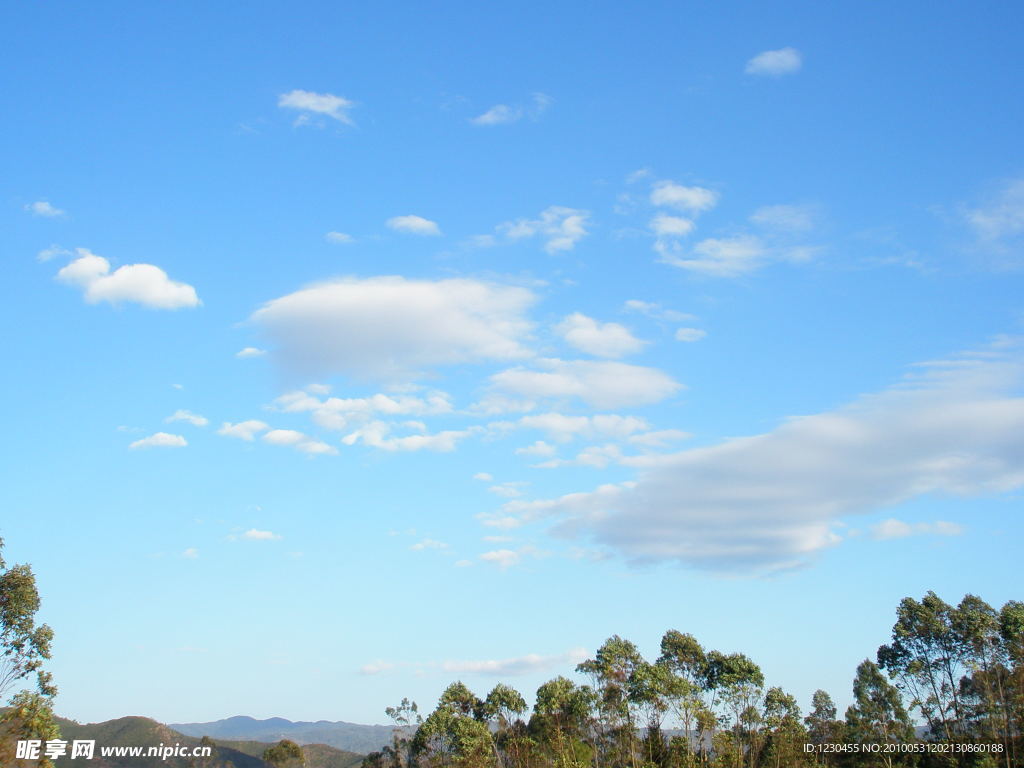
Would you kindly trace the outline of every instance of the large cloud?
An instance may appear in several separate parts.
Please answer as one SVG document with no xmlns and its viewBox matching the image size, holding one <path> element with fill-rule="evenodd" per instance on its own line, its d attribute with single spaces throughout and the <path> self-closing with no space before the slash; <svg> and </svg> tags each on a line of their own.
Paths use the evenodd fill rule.
<svg viewBox="0 0 1024 768">
<path fill-rule="evenodd" d="M 289 368 L 304 375 L 317 376 L 340 374 L 362 379 L 400 379 L 419 374 L 429 367 L 454 363 L 523 358 L 530 354 L 521 343 L 531 328 L 523 314 L 535 298 L 529 290 L 468 279 L 418 280 L 397 277 L 349 278 L 314 285 L 271 301 L 253 314 L 252 318 L 276 344 L 274 355 Z"/>
<path fill-rule="evenodd" d="M 1024 485 L 1024 398 L 1019 395 L 1024 378 L 1024 361 L 1017 346 L 922 368 L 926 372 L 884 393 L 868 396 L 835 411 L 792 419 L 770 432 L 680 453 L 640 476 L 636 482 L 542 501 L 512 501 L 484 521 L 495 527 L 513 527 L 538 518 L 560 519 L 556 531 L 565 536 L 593 539 L 632 561 L 674 561 L 699 568 L 723 571 L 769 571 L 802 565 L 816 552 L 840 541 L 838 523 L 848 515 L 874 512 L 926 494 L 973 496 L 1002 492 Z"/>
</svg>

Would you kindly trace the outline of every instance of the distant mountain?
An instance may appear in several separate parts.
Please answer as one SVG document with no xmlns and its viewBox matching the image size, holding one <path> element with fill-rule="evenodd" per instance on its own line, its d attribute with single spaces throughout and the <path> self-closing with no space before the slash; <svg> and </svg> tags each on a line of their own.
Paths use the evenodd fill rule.
<svg viewBox="0 0 1024 768">
<path fill-rule="evenodd" d="M 96 745 L 94 759 L 59 759 L 56 764 L 88 768 L 191 768 L 191 758 L 177 757 L 166 758 L 142 756 L 101 757 L 100 747 L 150 747 L 178 745 L 192 747 L 199 745 L 201 736 L 192 736 L 148 718 L 140 717 L 126 717 L 99 723 L 83 724 L 57 717 L 61 738 L 69 742 L 76 740 L 94 740 Z M 272 768 L 260 758 L 264 751 L 280 738 L 239 741 L 231 741 L 209 734 L 215 745 L 213 754 L 209 760 L 195 763 L 210 768 L 222 768 L 230 764 L 234 768 Z M 307 768 L 357 768 L 364 755 L 319 743 L 302 745 Z M 0 738 L 7 738 L 4 734 L 0 732 Z M 289 721 L 280 721 L 290 725 Z"/>
<path fill-rule="evenodd" d="M 323 744 L 303 744 L 302 748 L 306 761 L 306 768 L 357 768 L 362 762 L 364 755 L 342 750 Z M 266 742 L 250 741 L 223 741 L 215 738 L 215 744 L 252 756 L 260 757 L 270 744 Z"/>
<path fill-rule="evenodd" d="M 323 744 L 345 751 L 364 754 L 378 750 L 391 743 L 393 730 L 392 726 L 355 724 L 341 721 L 294 722 L 278 717 L 260 720 L 245 716 L 237 716 L 212 722 L 172 724 L 169 726 L 184 734 L 198 738 L 205 735 L 215 740 L 223 740 L 273 742 L 286 738 L 301 744 Z"/>
</svg>

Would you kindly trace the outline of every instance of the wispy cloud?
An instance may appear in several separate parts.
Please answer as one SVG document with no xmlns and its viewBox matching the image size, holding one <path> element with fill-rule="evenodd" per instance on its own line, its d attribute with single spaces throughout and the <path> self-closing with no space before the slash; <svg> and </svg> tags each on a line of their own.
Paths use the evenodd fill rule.
<svg viewBox="0 0 1024 768">
<path fill-rule="evenodd" d="M 129 446 L 131 450 L 164 447 L 185 447 L 189 444 L 183 436 L 171 434 L 163 432 L 158 432 L 147 437 L 132 442 Z"/>
<path fill-rule="evenodd" d="M 747 63 L 745 69 L 746 74 L 776 77 L 797 72 L 802 68 L 802 55 L 796 48 L 786 47 L 781 49 L 765 51 L 753 57 Z"/>
<path fill-rule="evenodd" d="M 405 215 L 393 217 L 387 220 L 386 225 L 391 229 L 401 232 L 423 236 L 440 236 L 441 232 L 437 223 L 417 215 Z"/>
<path fill-rule="evenodd" d="M 283 537 L 271 531 L 267 530 L 262 530 L 253 528 L 246 531 L 238 536 L 239 539 L 246 541 L 272 541 L 279 540 Z"/>
<path fill-rule="evenodd" d="M 895 539 L 918 535 L 957 536 L 963 534 L 963 527 L 959 524 L 943 521 L 938 521 L 931 523 L 907 523 L 894 518 L 889 518 L 871 527 L 872 537 L 879 540 Z"/>
<path fill-rule="evenodd" d="M 338 244 L 350 244 L 354 242 L 355 238 L 349 234 L 337 231 L 331 231 L 326 233 L 325 238 L 329 243 Z"/>
<path fill-rule="evenodd" d="M 542 93 L 535 93 L 528 106 L 517 105 L 497 104 L 478 116 L 471 118 L 470 123 L 481 126 L 490 126 L 513 123 L 525 117 L 537 119 L 543 114 L 553 101 L 550 96 Z"/>
<path fill-rule="evenodd" d="M 25 205 L 24 208 L 36 216 L 47 218 L 53 218 L 60 217 L 65 215 L 65 211 L 57 208 L 47 201 L 38 201 Z"/>
<path fill-rule="evenodd" d="M 329 93 L 318 93 L 302 90 L 293 90 L 278 97 L 278 106 L 284 109 L 296 110 L 301 113 L 295 124 L 300 125 L 308 122 L 310 115 L 320 115 L 337 121 L 347 125 L 355 125 L 348 113 L 355 106 L 355 102 Z"/>
<path fill-rule="evenodd" d="M 550 254 L 572 250 L 579 241 L 588 234 L 587 228 L 590 215 L 588 211 L 560 206 L 552 206 L 542 211 L 538 219 L 521 219 L 501 224 L 497 227 L 497 231 L 509 239 L 516 240 L 538 236 L 544 239 L 544 250 Z"/>
<path fill-rule="evenodd" d="M 184 421 L 198 427 L 204 427 L 209 424 L 209 420 L 205 417 L 187 410 L 180 409 L 164 420 L 168 423 L 179 421 Z"/>
</svg>

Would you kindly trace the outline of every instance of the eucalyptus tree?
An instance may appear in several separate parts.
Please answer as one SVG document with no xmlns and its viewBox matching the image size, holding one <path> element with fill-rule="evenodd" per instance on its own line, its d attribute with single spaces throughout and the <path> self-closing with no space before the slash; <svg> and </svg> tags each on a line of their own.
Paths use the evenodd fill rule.
<svg viewBox="0 0 1024 768">
<path fill-rule="evenodd" d="M 805 762 L 803 744 L 807 742 L 808 734 L 800 718 L 801 713 L 794 696 L 786 693 L 779 687 L 772 687 L 767 692 L 764 699 L 762 721 L 764 726 L 767 743 L 763 750 L 769 765 L 779 768 L 798 765 Z M 751 765 L 755 764 L 752 758 Z"/>
<path fill-rule="evenodd" d="M 423 721 L 418 709 L 417 703 L 404 697 L 400 704 L 394 707 L 386 707 L 385 712 L 394 724 L 392 735 L 392 743 L 381 750 L 382 757 L 391 768 L 409 768 L 414 764 L 413 743 L 413 736 Z"/>
<path fill-rule="evenodd" d="M 694 738 L 703 754 L 704 729 L 709 723 L 708 713 L 710 709 L 704 696 L 711 692 L 705 685 L 708 680 L 708 657 L 698 641 L 691 634 L 684 634 L 676 630 L 669 630 L 664 634 L 660 646 L 661 654 L 656 664 L 668 670 L 672 677 L 668 680 L 667 702 L 683 729 L 687 748 L 683 755 L 683 767 L 688 768 L 695 764 L 692 746 Z"/>
<path fill-rule="evenodd" d="M 963 716 L 959 696 L 959 680 L 965 671 L 970 649 L 956 628 L 954 608 L 930 590 L 920 602 L 908 597 L 901 601 L 897 611 L 897 620 L 892 629 L 892 643 L 878 648 L 878 664 L 900 688 L 911 695 L 911 707 L 919 710 L 927 721 L 932 734 L 952 741 L 963 726 Z"/>
<path fill-rule="evenodd" d="M 1010 757 L 1014 765 L 1024 763 L 1024 747 L 1021 743 L 1021 739 L 1024 734 L 1024 602 L 1016 601 L 1009 601 L 1001 608 L 999 616 L 999 633 L 1009 667 L 1006 696 L 1008 716 L 1012 724 L 1010 732 Z"/>
<path fill-rule="evenodd" d="M 547 743 L 554 753 L 556 764 L 560 768 L 580 768 L 589 764 L 595 752 L 585 744 L 584 737 L 589 729 L 590 713 L 595 703 L 595 692 L 588 686 L 579 686 L 564 677 L 560 676 L 541 685 L 537 691 L 533 717 L 530 724 L 532 730 L 542 742 Z"/>
<path fill-rule="evenodd" d="M 631 642 L 613 634 L 597 651 L 594 659 L 584 661 L 577 666 L 576 671 L 590 675 L 595 682 L 598 695 L 599 717 L 603 726 L 602 730 L 611 730 L 618 747 L 616 751 L 623 764 L 627 762 L 636 768 L 636 729 L 629 694 L 629 685 L 638 668 L 645 663 L 636 646 Z"/>
<path fill-rule="evenodd" d="M 40 599 L 31 567 L 25 563 L 8 567 L 0 554 L 0 710 L 4 709 L 5 699 L 15 685 L 24 681 L 33 681 L 35 690 L 26 689 L 17 693 L 7 702 L 8 706 L 0 716 L 0 731 L 9 738 L 0 738 L 0 762 L 10 759 L 5 754 L 8 746 L 19 739 L 55 739 L 60 733 L 52 711 L 52 700 L 57 691 L 50 674 L 41 667 L 51 656 L 52 630 L 45 624 L 36 626 L 35 617 L 40 605 Z M 38 765 L 51 765 L 50 761 L 44 757 Z M 4 540 L 0 539 L 0 553 Z"/>
<path fill-rule="evenodd" d="M 715 690 L 720 692 L 720 698 L 726 712 L 725 722 L 731 717 L 731 731 L 738 742 L 740 753 L 745 748 L 750 751 L 754 751 L 757 729 L 759 725 L 759 715 L 757 706 L 760 700 L 764 681 L 763 674 L 757 664 L 743 654 L 737 653 L 725 655 L 712 651 L 709 656 L 711 674 L 709 676 Z"/>
<path fill-rule="evenodd" d="M 812 711 L 803 719 L 808 733 L 808 742 L 820 748 L 826 745 L 841 742 L 843 732 L 843 723 L 837 721 L 837 708 L 831 697 L 825 690 L 817 689 L 812 697 Z M 834 754 L 825 750 L 828 748 L 816 751 L 816 761 L 825 765 L 831 765 L 834 761 Z"/>
<path fill-rule="evenodd" d="M 898 744 L 912 741 L 914 734 L 910 719 L 903 705 L 899 690 L 887 681 L 877 665 L 866 659 L 857 668 L 853 686 L 854 703 L 846 710 L 846 721 L 847 735 L 851 742 L 862 744 Z M 894 765 L 892 753 L 882 753 L 879 757 L 887 767 Z"/>
<path fill-rule="evenodd" d="M 494 750 L 491 734 L 484 720 L 483 701 L 474 695 L 460 680 L 448 686 L 441 696 L 437 707 L 419 726 L 412 741 L 412 754 L 417 761 L 432 766 L 455 766 L 460 767 L 479 766 L 491 761 Z"/>
<path fill-rule="evenodd" d="M 0 554 L 0 704 L 15 684 L 27 678 L 34 678 L 36 690 L 42 697 L 51 698 L 57 693 L 50 674 L 42 669 L 43 663 L 51 657 L 52 630 L 45 624 L 36 626 L 35 617 L 40 605 L 40 599 L 31 567 L 25 563 L 8 567 Z M 0 539 L 0 553 L 4 540 Z"/>
<path fill-rule="evenodd" d="M 512 687 L 499 683 L 489 693 L 483 703 L 483 710 L 487 720 L 495 725 L 496 731 L 494 738 L 496 755 L 499 765 L 505 765 L 500 750 L 505 751 L 513 768 L 523 768 L 525 762 L 524 758 L 529 752 L 528 738 L 521 717 L 527 710 L 527 705 L 522 695 Z"/>
</svg>

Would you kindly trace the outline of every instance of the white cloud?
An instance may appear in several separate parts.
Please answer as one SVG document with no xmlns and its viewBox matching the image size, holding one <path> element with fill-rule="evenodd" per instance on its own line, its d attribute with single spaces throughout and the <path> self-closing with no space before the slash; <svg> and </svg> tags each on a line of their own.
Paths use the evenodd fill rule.
<svg viewBox="0 0 1024 768">
<path fill-rule="evenodd" d="M 254 440 L 256 434 L 268 429 L 268 425 L 262 421 L 256 420 L 249 420 L 233 424 L 225 421 L 217 432 L 220 435 L 244 440 L 250 442 Z"/>
<path fill-rule="evenodd" d="M 577 312 L 568 316 L 555 327 L 555 331 L 564 338 L 567 343 L 579 350 L 592 355 L 601 357 L 616 358 L 641 351 L 646 343 L 632 335 L 628 329 L 617 323 L 601 323 L 581 313 Z"/>
<path fill-rule="evenodd" d="M 650 448 L 662 448 L 672 443 L 692 437 L 691 433 L 676 429 L 666 429 L 631 435 L 627 438 L 629 443 Z"/>
<path fill-rule="evenodd" d="M 524 416 L 517 422 L 520 427 L 544 431 L 553 439 L 559 442 L 567 442 L 579 436 L 591 438 L 600 437 L 622 439 L 650 427 L 645 420 L 638 417 L 613 414 L 598 414 L 591 416 L 569 416 L 554 412 L 539 414 Z M 531 452 L 541 455 L 538 449 Z"/>
<path fill-rule="evenodd" d="M 54 244 L 49 247 L 41 250 L 36 254 L 39 261 L 47 261 L 58 256 L 67 256 L 72 255 L 72 252 L 56 244 Z"/>
<path fill-rule="evenodd" d="M 707 334 L 705 330 L 687 327 L 677 329 L 674 335 L 675 339 L 682 342 L 695 342 L 705 338 Z"/>
<path fill-rule="evenodd" d="M 539 440 L 528 446 L 517 449 L 515 453 L 519 455 L 546 457 L 554 456 L 557 451 L 556 447 L 542 440 Z"/>
<path fill-rule="evenodd" d="M 519 219 L 513 222 L 507 222 L 498 226 L 497 230 L 508 238 L 515 240 L 537 236 L 542 237 L 545 241 L 544 250 L 550 254 L 573 249 L 579 240 L 586 236 L 590 215 L 588 211 L 559 206 L 552 206 L 541 212 L 538 219 Z"/>
<path fill-rule="evenodd" d="M 747 235 L 740 235 L 729 238 L 708 238 L 693 246 L 691 253 L 681 256 L 677 250 L 663 247 L 659 249 L 663 262 L 696 273 L 718 277 L 731 277 L 744 274 L 760 267 L 769 252 L 758 237 Z"/>
<path fill-rule="evenodd" d="M 482 114 L 469 120 L 475 125 L 490 126 L 516 122 L 527 115 L 536 120 L 554 100 L 549 96 L 542 93 L 534 93 L 531 104 L 528 108 L 516 105 L 497 104 Z"/>
<path fill-rule="evenodd" d="M 37 201 L 30 204 L 25 205 L 25 210 L 30 211 L 33 215 L 48 218 L 59 217 L 65 215 L 65 211 L 55 207 L 47 201 Z"/>
<path fill-rule="evenodd" d="M 439 452 L 450 452 L 455 450 L 459 441 L 483 431 L 481 427 L 476 426 L 461 430 L 447 430 L 432 434 L 418 434 L 396 437 L 391 436 L 391 425 L 378 421 L 374 421 L 343 437 L 342 442 L 346 445 L 353 445 L 358 442 L 387 451 L 412 451 L 427 450 Z"/>
<path fill-rule="evenodd" d="M 199 549 L 190 547 L 184 550 L 181 556 L 186 559 L 198 559 L 199 555 Z"/>
<path fill-rule="evenodd" d="M 340 430 L 365 423 L 378 414 L 390 416 L 405 415 L 434 415 L 451 413 L 453 409 L 449 394 L 435 390 L 424 397 L 405 395 L 388 395 L 379 393 L 365 398 L 346 398 L 330 397 L 322 400 L 310 394 L 308 390 L 291 392 L 276 399 L 274 403 L 275 407 L 286 412 L 310 412 L 315 423 L 327 429 Z"/>
<path fill-rule="evenodd" d="M 299 431 L 286 429 L 274 429 L 267 432 L 262 436 L 262 440 L 269 444 L 279 446 L 291 446 L 300 452 L 313 455 L 335 454 L 339 453 L 336 448 L 324 442 L 313 439 Z"/>
<path fill-rule="evenodd" d="M 422 236 L 437 236 L 442 235 L 437 223 L 416 215 L 405 215 L 393 217 L 387 220 L 386 225 L 393 230 Z"/>
<path fill-rule="evenodd" d="M 672 322 L 682 322 L 696 319 L 694 315 L 670 309 L 665 309 L 656 303 L 639 300 L 627 300 L 624 304 L 624 310 L 632 312 L 636 312 L 657 320 L 662 320 Z"/>
<path fill-rule="evenodd" d="M 447 549 L 449 545 L 446 543 L 430 538 L 425 538 L 410 546 L 409 549 L 415 551 L 421 551 L 430 549 L 435 550 L 440 550 Z"/>
<path fill-rule="evenodd" d="M 976 234 L 981 244 L 1002 251 L 1016 247 L 1021 243 L 1024 232 L 1024 179 L 1016 179 L 1004 185 L 997 195 L 984 206 L 966 210 L 963 215 Z"/>
<path fill-rule="evenodd" d="M 759 208 L 751 215 L 750 219 L 752 223 L 769 229 L 787 232 L 805 232 L 814 228 L 815 208 L 809 205 L 773 205 Z"/>
<path fill-rule="evenodd" d="M 262 356 L 266 354 L 265 350 L 254 347 L 245 347 L 234 355 L 238 358 L 250 358 Z"/>
<path fill-rule="evenodd" d="M 487 126 L 505 124 L 518 121 L 523 115 L 522 109 L 515 107 L 511 107 L 504 104 L 497 104 L 482 114 L 470 120 L 473 124 Z"/>
<path fill-rule="evenodd" d="M 474 565 L 473 561 L 465 559 L 460 559 L 455 562 L 453 566 L 462 568 L 466 567 L 470 567 Z"/>
<path fill-rule="evenodd" d="M 519 657 L 496 660 L 448 660 L 441 663 L 441 668 L 444 672 L 452 674 L 470 674 L 498 676 L 511 676 L 537 673 L 557 667 L 573 666 L 587 659 L 590 653 L 582 648 L 575 648 L 564 654 L 545 656 L 537 654 L 529 654 Z"/>
<path fill-rule="evenodd" d="M 484 482 L 490 482 L 494 480 L 493 475 L 485 472 L 476 473 L 473 477 L 473 479 Z"/>
<path fill-rule="evenodd" d="M 699 186 L 687 187 L 676 183 L 670 180 L 665 180 L 654 183 L 650 198 L 651 203 L 657 206 L 670 207 L 696 214 L 713 208 L 717 204 L 718 196 L 716 192 Z"/>
<path fill-rule="evenodd" d="M 791 47 L 786 47 L 781 49 L 765 51 L 753 57 L 747 62 L 745 70 L 746 74 L 777 76 L 798 72 L 802 65 L 802 57 L 799 51 Z"/>
<path fill-rule="evenodd" d="M 306 439 L 295 446 L 297 451 L 312 455 L 334 455 L 338 453 L 338 449 L 322 441 L 311 439 Z"/>
<path fill-rule="evenodd" d="M 937 521 L 933 523 L 921 523 L 909 524 L 894 518 L 889 518 L 871 527 L 871 533 L 873 538 L 880 540 L 903 538 L 915 535 L 926 535 L 957 536 L 963 533 L 963 527 L 954 523 L 943 521 Z"/>
<path fill-rule="evenodd" d="M 652 175 L 652 171 L 648 168 L 642 168 L 628 174 L 625 180 L 626 184 L 633 184 Z"/>
<path fill-rule="evenodd" d="M 557 359 L 537 359 L 536 364 L 541 370 L 518 367 L 499 372 L 491 377 L 492 386 L 499 390 L 521 396 L 541 398 L 555 398 L 576 397 L 598 408 L 613 408 L 651 404 L 665 399 L 680 389 L 680 385 L 665 373 L 657 369 L 609 361 L 565 361 Z"/>
<path fill-rule="evenodd" d="M 978 354 L 921 366 L 922 372 L 888 391 L 863 397 L 842 409 L 789 420 L 770 432 L 675 454 L 660 466 L 643 472 L 633 485 L 603 486 L 595 491 L 539 501 L 511 501 L 481 519 L 490 527 L 511 528 L 542 518 L 558 518 L 558 535 L 593 540 L 631 561 L 671 561 L 714 571 L 765 572 L 803 565 L 818 552 L 841 541 L 836 524 L 851 515 L 875 512 L 927 494 L 966 496 L 992 495 L 1024 486 L 1024 398 L 1015 395 L 1024 383 L 1024 358 L 1017 343 L 1007 346 L 994 345 Z M 921 532 L 954 534 L 952 523 Z M 888 534 L 905 530 L 889 523 Z"/>
<path fill-rule="evenodd" d="M 185 447 L 188 445 L 186 439 L 182 436 L 162 432 L 157 433 L 133 442 L 129 446 L 130 449 L 143 449 L 157 447 Z"/>
<path fill-rule="evenodd" d="M 650 227 L 653 233 L 659 237 L 680 237 L 685 236 L 692 232 L 695 226 L 692 220 L 665 214 L 658 214 L 650 221 Z"/>
<path fill-rule="evenodd" d="M 404 379 L 419 374 L 424 367 L 487 360 L 506 360 L 525 357 L 530 353 L 520 343 L 532 327 L 523 314 L 536 297 L 524 288 L 497 285 L 470 279 L 412 280 L 401 277 L 377 277 L 363 279 L 351 278 L 315 285 L 269 302 L 251 316 L 276 343 L 276 357 L 288 367 L 307 376 L 321 376 L 339 373 L 358 378 Z"/>
<path fill-rule="evenodd" d="M 301 124 L 307 120 L 309 114 L 322 115 L 348 125 L 355 125 L 347 113 L 356 103 L 342 97 L 327 93 L 322 94 L 301 90 L 293 90 L 278 97 L 278 104 L 280 108 L 297 110 L 303 113 L 295 124 Z"/>
<path fill-rule="evenodd" d="M 346 233 L 335 231 L 326 232 L 325 238 L 328 242 L 336 244 L 349 244 L 354 242 L 354 238 L 350 235 Z"/>
<path fill-rule="evenodd" d="M 390 662 L 379 660 L 380 661 L 375 661 L 362 666 L 359 671 L 364 675 L 374 675 L 395 669 L 396 665 Z"/>
<path fill-rule="evenodd" d="M 525 558 L 537 558 L 542 557 L 548 554 L 539 550 L 535 547 L 531 545 L 525 545 L 515 550 L 509 549 L 499 549 L 486 552 L 480 555 L 479 559 L 487 563 L 493 564 L 502 570 L 521 564 Z"/>
<path fill-rule="evenodd" d="M 505 498 L 517 498 L 523 495 L 522 487 L 528 483 L 520 481 L 510 481 L 490 486 L 488 489 L 489 492 Z"/>
<path fill-rule="evenodd" d="M 76 248 L 78 257 L 60 270 L 57 274 L 57 280 L 82 288 L 87 303 L 94 304 L 103 301 L 113 304 L 124 302 L 134 302 L 150 308 L 161 309 L 173 309 L 198 306 L 200 302 L 193 286 L 171 280 L 163 270 L 151 264 L 135 264 L 123 266 L 112 272 L 109 261 L 83 248 Z"/>
<path fill-rule="evenodd" d="M 247 541 L 268 541 L 279 540 L 283 537 L 279 535 L 267 530 L 250 529 L 241 534 L 240 538 Z"/>
<path fill-rule="evenodd" d="M 209 420 L 205 417 L 187 410 L 179 409 L 173 414 L 165 419 L 165 422 L 169 423 L 177 421 L 185 421 L 195 426 L 204 427 L 209 424 Z"/>
<path fill-rule="evenodd" d="M 614 443 L 609 444 L 589 446 L 580 451 L 574 459 L 553 459 L 533 466 L 540 468 L 555 468 L 565 466 L 586 466 L 596 468 L 604 468 L 611 463 L 621 463 L 624 457 L 621 448 Z"/>
</svg>

